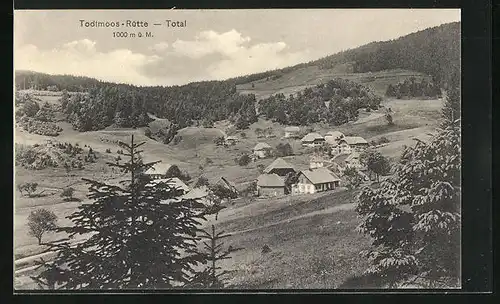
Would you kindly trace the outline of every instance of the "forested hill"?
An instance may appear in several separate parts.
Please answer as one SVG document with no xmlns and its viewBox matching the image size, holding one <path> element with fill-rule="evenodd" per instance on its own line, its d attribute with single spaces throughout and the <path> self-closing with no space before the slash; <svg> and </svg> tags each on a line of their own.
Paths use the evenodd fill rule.
<svg viewBox="0 0 500 304">
<path fill-rule="evenodd" d="M 416 32 L 394 40 L 379 42 L 375 42 L 353 49 L 341 52 L 309 63 L 311 65 L 315 65 L 323 69 L 332 68 L 339 64 L 346 63 L 352 63 L 353 73 L 370 72 L 400 68 L 424 73 L 432 76 L 435 83 L 443 87 L 449 86 L 455 86 L 460 78 L 460 22 L 454 22 Z"/>
<path fill-rule="evenodd" d="M 255 95 L 240 95 L 236 89 L 236 85 L 243 84 L 266 78 L 275 79 L 300 68 L 314 66 L 325 69 L 341 64 L 351 65 L 354 72 L 378 71 L 388 69 L 406 69 L 424 73 L 432 76 L 436 84 L 444 86 L 459 79 L 460 69 L 460 23 L 456 22 L 414 33 L 392 41 L 376 42 L 314 61 L 282 69 L 228 79 L 223 81 L 207 81 L 191 83 L 180 86 L 160 87 L 143 87 L 105 82 L 86 77 L 63 75 L 54 75 L 25 71 L 16 71 L 16 87 L 21 90 L 27 88 L 88 92 L 88 95 L 77 95 L 64 103 L 64 110 L 75 129 L 82 131 L 97 130 L 113 124 L 126 127 L 135 127 L 144 126 L 148 121 L 147 111 L 161 118 L 166 118 L 175 124 L 175 128 L 181 128 L 197 122 L 209 127 L 215 120 L 230 119 L 240 128 L 244 128 L 256 120 L 255 103 Z M 355 86 L 347 84 L 348 92 L 359 92 Z M 310 95 L 302 95 L 301 100 Z M 270 110 L 268 114 L 275 113 Z"/>
</svg>

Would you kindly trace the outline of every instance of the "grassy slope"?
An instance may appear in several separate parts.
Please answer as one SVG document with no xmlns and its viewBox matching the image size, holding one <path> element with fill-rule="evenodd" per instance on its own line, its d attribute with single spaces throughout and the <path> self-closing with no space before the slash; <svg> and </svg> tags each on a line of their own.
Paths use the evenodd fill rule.
<svg viewBox="0 0 500 304">
<path fill-rule="evenodd" d="M 335 78 L 344 78 L 361 83 L 371 88 L 376 93 L 382 96 L 385 94 L 388 84 L 394 84 L 414 76 L 418 80 L 426 76 L 421 73 L 404 70 L 394 70 L 369 73 L 347 73 L 341 69 L 320 69 L 315 66 L 311 66 L 292 71 L 275 80 L 271 80 L 263 79 L 246 84 L 238 85 L 237 88 L 238 92 L 246 94 L 255 94 L 258 100 L 268 97 L 273 94 L 282 93 L 286 95 L 294 94 L 308 87 L 314 86 L 318 84 L 323 83 Z"/>
<path fill-rule="evenodd" d="M 260 227 L 266 227 L 238 234 L 230 238 L 227 243 L 245 247 L 227 266 L 238 269 L 231 284 L 245 288 L 292 287 L 317 288 L 338 286 L 351 275 L 359 275 L 367 262 L 359 258 L 359 251 L 368 245 L 368 240 L 353 231 L 359 221 L 351 209 L 330 214 L 317 214 L 309 217 L 297 218 L 289 223 L 280 221 L 307 212 L 321 210 L 340 203 L 349 202 L 353 195 L 349 193 L 335 193 L 336 199 L 322 200 L 313 196 L 267 200 L 260 200 L 245 206 L 234 205 L 223 212 L 220 221 L 221 227 L 234 231 Z M 116 174 L 106 171 L 105 161 L 117 156 L 117 140 L 128 141 L 133 133 L 137 141 L 145 141 L 143 158 L 147 161 L 157 160 L 177 164 L 195 179 L 202 174 L 213 181 L 223 176 L 236 183 L 241 188 L 259 175 L 258 165 L 267 166 L 273 159 L 260 160 L 245 167 L 238 166 L 234 159 L 250 151 L 257 142 L 268 142 L 272 147 L 281 142 L 289 142 L 297 155 L 285 158 L 299 169 L 307 168 L 309 158 L 298 140 L 281 139 L 284 126 L 261 119 L 244 132 L 246 137 L 236 145 L 228 148 L 213 145 L 213 138 L 225 133 L 243 138 L 242 132 L 232 130 L 226 121 L 217 123 L 215 128 L 187 128 L 180 131 L 183 140 L 177 145 L 165 145 L 145 137 L 143 130 L 111 129 L 82 133 L 72 130 L 69 124 L 62 122 L 57 123 L 65 129 L 56 140 L 90 146 L 103 155 L 98 163 L 79 173 L 68 176 L 64 171 L 50 169 L 31 171 L 16 167 L 16 183 L 33 180 L 39 182 L 42 187 L 67 185 L 75 182 L 76 196 L 83 199 L 87 188 L 80 180 L 81 176 L 104 180 L 115 178 Z M 393 109 L 395 126 L 388 127 L 382 111 L 360 114 L 358 121 L 337 127 L 318 125 L 314 126 L 317 131 L 324 132 L 337 129 L 347 134 L 362 136 L 369 140 L 384 136 L 391 140 L 389 144 L 378 149 L 384 154 L 395 159 L 400 155 L 403 145 L 412 145 L 411 136 L 426 138 L 425 132 L 431 132 L 436 125 L 442 101 L 430 100 L 383 100 L 383 106 Z M 307 68 L 307 71 L 296 71 L 272 81 L 263 80 L 256 82 L 254 91 L 259 91 L 262 96 L 270 92 L 299 90 L 301 82 L 304 86 L 313 85 L 330 78 L 341 76 L 363 82 L 382 94 L 387 83 L 395 83 L 416 73 L 405 71 L 381 72 L 370 75 L 357 75 L 339 74 Z M 63 202 L 59 195 L 60 187 L 47 192 L 54 194 L 40 198 L 24 198 L 16 192 L 15 211 L 15 253 L 20 257 L 39 252 L 35 239 L 27 236 L 25 222 L 30 211 L 42 205 L 56 212 L 64 224 L 64 217 L 73 211 L 79 202 Z M 44 142 L 48 137 L 26 133 L 15 128 L 15 142 L 31 144 Z M 274 136 L 269 138 L 256 138 L 255 129 L 273 128 Z M 265 256 L 259 252 L 264 244 L 268 244 L 273 251 Z M 57 102 L 54 96 L 38 96 L 42 101 Z M 239 86 L 240 93 L 251 88 L 251 84 Z M 151 126 L 157 128 L 168 122 L 156 121 Z M 62 236 L 47 235 L 47 240 L 56 239 Z M 207 158 L 213 160 L 211 165 L 204 165 Z M 109 148 L 113 152 L 109 155 L 103 151 Z M 327 269 L 326 273 L 320 274 L 319 268 Z M 332 267 L 332 256 L 336 266 Z"/>
</svg>

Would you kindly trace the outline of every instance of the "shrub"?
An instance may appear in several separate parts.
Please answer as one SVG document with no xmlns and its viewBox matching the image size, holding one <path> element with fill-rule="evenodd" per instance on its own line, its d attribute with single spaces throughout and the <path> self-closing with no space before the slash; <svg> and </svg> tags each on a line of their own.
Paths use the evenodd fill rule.
<svg viewBox="0 0 500 304">
<path fill-rule="evenodd" d="M 246 154 L 242 155 L 238 160 L 238 165 L 242 166 L 246 166 L 247 165 L 251 162 L 251 158 Z"/>
<path fill-rule="evenodd" d="M 61 192 L 61 197 L 65 198 L 63 199 L 66 200 L 70 200 L 74 197 L 73 196 L 75 189 L 71 187 L 66 187 L 68 188 L 64 188 L 62 194 Z M 77 165 L 76 167 L 78 167 Z"/>
</svg>

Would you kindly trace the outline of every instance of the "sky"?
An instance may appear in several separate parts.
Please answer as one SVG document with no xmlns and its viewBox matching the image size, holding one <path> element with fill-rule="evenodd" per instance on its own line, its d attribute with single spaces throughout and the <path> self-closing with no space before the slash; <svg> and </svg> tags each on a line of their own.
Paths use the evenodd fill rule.
<svg viewBox="0 0 500 304">
<path fill-rule="evenodd" d="M 400 37 L 417 31 L 451 22 L 460 21 L 460 9 L 331 9 L 231 10 L 94 10 L 14 11 L 14 69 L 19 70 L 29 70 L 51 74 L 67 74 L 91 77 L 106 81 L 144 86 L 151 85 L 179 85 L 194 81 L 209 80 L 218 80 L 275 69 L 313 60 L 374 41 L 383 41 Z M 120 27 L 85 27 L 80 20 L 120 23 Z M 125 27 L 126 20 L 148 23 L 148 27 Z M 184 27 L 167 26 L 167 20 L 185 22 Z M 129 37 L 113 37 L 113 32 L 127 32 Z M 146 32 L 150 32 L 153 37 L 146 37 Z"/>
</svg>

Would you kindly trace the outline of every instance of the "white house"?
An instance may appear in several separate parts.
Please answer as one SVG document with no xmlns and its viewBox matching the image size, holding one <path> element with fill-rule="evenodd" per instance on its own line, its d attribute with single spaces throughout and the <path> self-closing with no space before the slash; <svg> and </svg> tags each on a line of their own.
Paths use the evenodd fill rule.
<svg viewBox="0 0 500 304">
<path fill-rule="evenodd" d="M 261 158 L 267 158 L 272 150 L 272 148 L 269 144 L 265 143 L 258 143 L 253 149 L 253 153 L 256 157 Z"/>
<path fill-rule="evenodd" d="M 363 138 L 361 137 L 345 137 L 341 139 L 340 138 L 338 148 L 339 153 L 343 153 L 348 154 L 353 152 L 353 151 L 357 152 L 361 152 L 369 146 L 368 142 Z"/>
<path fill-rule="evenodd" d="M 326 191 L 333 190 L 339 186 L 340 180 L 335 174 L 326 168 L 322 167 L 319 168 L 304 170 L 299 173 L 298 179 L 296 184 L 292 185 L 292 194 L 296 194 L 309 193 L 309 194 Z"/>
<path fill-rule="evenodd" d="M 301 140 L 303 146 L 314 147 L 323 145 L 325 141 L 325 138 L 319 134 L 314 132 L 313 132 L 304 136 Z"/>
<path fill-rule="evenodd" d="M 297 126 L 289 126 L 285 128 L 285 133 L 284 137 L 287 138 L 294 138 L 298 137 L 300 132 L 300 128 Z"/>
<path fill-rule="evenodd" d="M 228 136 L 226 137 L 225 138 L 225 145 L 228 146 L 230 145 L 234 145 L 238 142 L 238 138 L 235 136 Z"/>
</svg>

